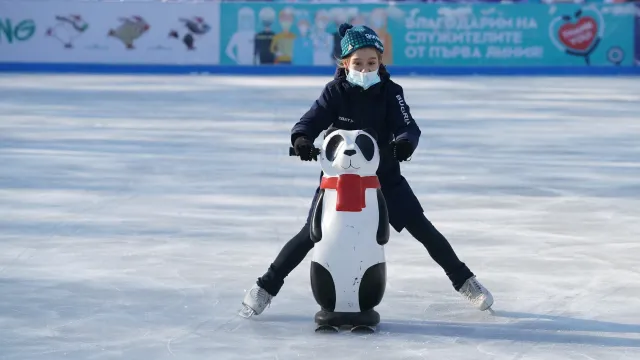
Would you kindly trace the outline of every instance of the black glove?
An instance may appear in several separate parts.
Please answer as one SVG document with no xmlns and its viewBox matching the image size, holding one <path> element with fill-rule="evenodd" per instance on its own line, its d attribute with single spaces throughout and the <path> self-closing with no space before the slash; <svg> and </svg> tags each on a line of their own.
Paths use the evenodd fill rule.
<svg viewBox="0 0 640 360">
<path fill-rule="evenodd" d="M 395 141 L 391 143 L 393 151 L 394 157 L 400 162 L 408 160 L 411 156 L 414 151 L 412 144 L 407 140 L 401 140 L 399 141 Z"/>
<path fill-rule="evenodd" d="M 294 147 L 296 155 L 300 157 L 301 160 L 306 161 L 311 161 L 314 156 L 313 152 L 314 148 L 313 142 L 304 136 L 300 136 L 296 138 L 294 143 Z"/>
</svg>

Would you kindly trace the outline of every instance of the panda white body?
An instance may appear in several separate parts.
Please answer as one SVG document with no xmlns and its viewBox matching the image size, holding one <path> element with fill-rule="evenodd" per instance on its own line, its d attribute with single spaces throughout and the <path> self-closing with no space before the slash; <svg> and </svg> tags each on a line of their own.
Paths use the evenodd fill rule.
<svg viewBox="0 0 640 360">
<path fill-rule="evenodd" d="M 380 316 L 372 309 L 382 301 L 386 283 L 386 268 L 384 246 L 389 238 L 389 224 L 386 204 L 376 174 L 379 163 L 379 151 L 374 137 L 362 130 L 336 130 L 326 135 L 320 155 L 323 171 L 323 176 L 320 193 L 313 207 L 311 222 L 311 238 L 315 243 L 312 256 L 311 280 L 314 297 L 322 309 L 315 317 L 318 324 L 344 325 L 376 325 Z M 364 196 L 356 194 L 359 185 Z"/>
</svg>

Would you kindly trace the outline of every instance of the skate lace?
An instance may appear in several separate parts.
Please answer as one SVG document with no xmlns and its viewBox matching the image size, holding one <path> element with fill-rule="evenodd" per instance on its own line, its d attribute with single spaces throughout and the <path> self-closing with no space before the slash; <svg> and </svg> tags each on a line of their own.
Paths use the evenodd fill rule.
<svg viewBox="0 0 640 360">
<path fill-rule="evenodd" d="M 468 286 L 466 286 L 462 293 L 463 293 L 463 295 L 469 299 L 473 299 L 477 300 L 476 298 L 481 295 L 483 294 L 482 288 L 480 284 L 474 279 L 476 278 L 473 278 L 468 281 Z"/>
<path fill-rule="evenodd" d="M 271 297 L 271 295 L 266 292 L 267 291 L 261 288 L 258 288 L 253 290 L 251 295 L 254 300 L 261 305 L 264 304 L 270 305 Z"/>
</svg>

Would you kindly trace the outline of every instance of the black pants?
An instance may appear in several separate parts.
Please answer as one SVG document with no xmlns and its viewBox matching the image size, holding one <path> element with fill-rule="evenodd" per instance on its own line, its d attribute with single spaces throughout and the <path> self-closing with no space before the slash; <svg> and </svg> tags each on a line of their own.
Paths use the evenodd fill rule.
<svg viewBox="0 0 640 360">
<path fill-rule="evenodd" d="M 448 241 L 432 224 L 422 213 L 421 215 L 408 222 L 405 227 L 410 234 L 423 244 L 435 262 L 441 266 L 451 281 L 455 291 L 459 290 L 467 279 L 474 275 L 469 268 L 462 262 L 458 258 Z M 308 222 L 282 249 L 265 274 L 257 280 L 257 284 L 275 297 L 284 283 L 284 279 L 300 264 L 314 245 L 311 236 Z"/>
</svg>

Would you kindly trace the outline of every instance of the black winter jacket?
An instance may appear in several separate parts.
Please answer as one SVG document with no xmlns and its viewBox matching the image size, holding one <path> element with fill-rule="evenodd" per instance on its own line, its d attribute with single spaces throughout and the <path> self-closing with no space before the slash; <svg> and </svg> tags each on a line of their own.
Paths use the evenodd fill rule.
<svg viewBox="0 0 640 360">
<path fill-rule="evenodd" d="M 421 131 L 412 116 L 404 98 L 403 88 L 391 80 L 387 72 L 382 72 L 380 82 L 366 90 L 347 81 L 344 69 L 338 68 L 333 80 L 326 85 L 318 99 L 293 127 L 291 131 L 291 144 L 300 136 L 305 136 L 313 141 L 325 130 L 332 128 L 351 130 L 372 128 L 377 134 L 380 151 L 380 164 L 377 172 L 389 211 L 391 225 L 399 232 L 404 227 L 407 218 L 423 211 L 409 185 L 401 174 L 399 162 L 393 157 L 389 143 L 393 140 L 408 140 L 415 150 L 418 144 Z"/>
</svg>

